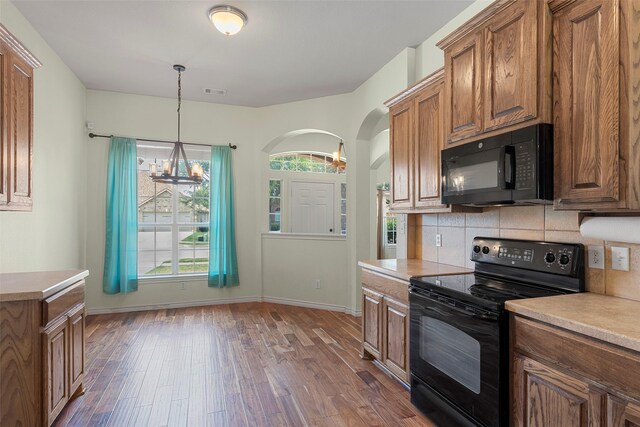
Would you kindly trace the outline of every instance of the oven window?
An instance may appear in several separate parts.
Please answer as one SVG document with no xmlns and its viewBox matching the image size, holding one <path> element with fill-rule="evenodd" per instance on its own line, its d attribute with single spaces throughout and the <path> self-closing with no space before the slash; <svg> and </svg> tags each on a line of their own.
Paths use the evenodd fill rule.
<svg viewBox="0 0 640 427">
<path fill-rule="evenodd" d="M 494 188 L 498 187 L 498 161 L 491 161 L 489 162 L 479 163 L 468 166 L 462 166 L 449 169 L 449 173 L 447 187 L 450 192 L 460 192 L 470 190 L 488 188 Z"/>
<path fill-rule="evenodd" d="M 421 334 L 419 354 L 422 359 L 478 395 L 480 393 L 481 383 L 480 356 L 480 343 L 469 335 L 449 324 L 427 316 L 421 316 Z"/>
</svg>

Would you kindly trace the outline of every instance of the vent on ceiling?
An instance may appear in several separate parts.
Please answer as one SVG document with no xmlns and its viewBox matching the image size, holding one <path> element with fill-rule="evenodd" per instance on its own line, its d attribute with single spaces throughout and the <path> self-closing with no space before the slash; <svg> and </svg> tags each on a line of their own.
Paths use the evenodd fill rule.
<svg viewBox="0 0 640 427">
<path fill-rule="evenodd" d="M 218 89 L 206 88 L 202 91 L 206 94 L 209 95 L 215 95 L 222 96 L 226 95 L 227 91 L 223 89 Z"/>
</svg>

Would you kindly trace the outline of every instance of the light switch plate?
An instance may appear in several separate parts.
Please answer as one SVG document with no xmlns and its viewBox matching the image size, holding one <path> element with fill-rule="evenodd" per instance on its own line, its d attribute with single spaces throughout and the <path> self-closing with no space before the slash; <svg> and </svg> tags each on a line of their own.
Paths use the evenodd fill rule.
<svg viewBox="0 0 640 427">
<path fill-rule="evenodd" d="M 593 246 L 589 245 L 588 248 L 588 267 L 595 269 L 605 269 L 605 253 L 604 246 Z"/>
<path fill-rule="evenodd" d="M 629 248 L 623 247 L 611 247 L 612 269 L 614 270 L 629 271 Z"/>
</svg>

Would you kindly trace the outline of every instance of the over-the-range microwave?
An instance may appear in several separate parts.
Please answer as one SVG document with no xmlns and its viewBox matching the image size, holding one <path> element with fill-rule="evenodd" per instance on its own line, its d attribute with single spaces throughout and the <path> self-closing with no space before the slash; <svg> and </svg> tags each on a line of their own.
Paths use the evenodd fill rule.
<svg viewBox="0 0 640 427">
<path fill-rule="evenodd" d="M 442 203 L 447 204 L 457 204 L 477 206 L 548 204 L 553 202 L 553 130 L 551 124 L 539 124 L 443 150 L 441 155 L 442 191 Z"/>
</svg>

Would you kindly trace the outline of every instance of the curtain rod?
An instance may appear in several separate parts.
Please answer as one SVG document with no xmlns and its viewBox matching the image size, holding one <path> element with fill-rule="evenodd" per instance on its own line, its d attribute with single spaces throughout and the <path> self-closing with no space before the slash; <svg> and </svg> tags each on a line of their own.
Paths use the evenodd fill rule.
<svg viewBox="0 0 640 427">
<path fill-rule="evenodd" d="M 152 142 L 159 142 L 164 143 L 175 144 L 176 141 L 171 141 L 152 139 L 136 138 L 137 141 Z M 110 138 L 114 135 L 104 135 L 92 133 L 88 133 L 90 138 Z M 183 144 L 201 146 L 211 147 L 211 145 L 195 143 L 191 143 L 183 142 Z M 229 147 L 234 150 L 238 149 L 237 145 L 233 145 L 229 142 Z"/>
</svg>

